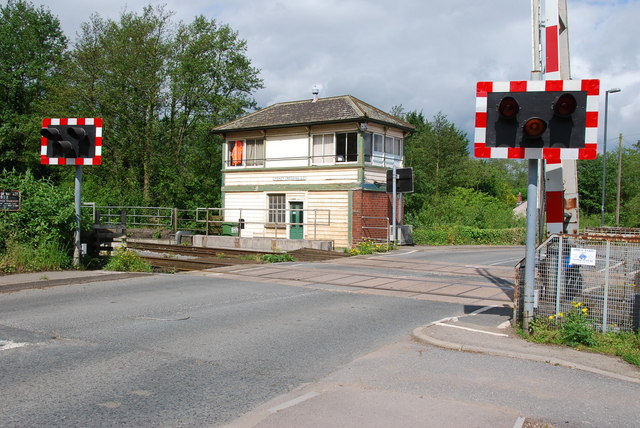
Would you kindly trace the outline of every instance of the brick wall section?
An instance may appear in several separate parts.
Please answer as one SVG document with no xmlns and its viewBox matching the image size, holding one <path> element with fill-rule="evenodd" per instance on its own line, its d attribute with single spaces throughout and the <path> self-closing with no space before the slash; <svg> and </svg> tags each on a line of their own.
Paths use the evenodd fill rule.
<svg viewBox="0 0 640 428">
<path fill-rule="evenodd" d="M 388 217 L 390 224 L 392 215 L 392 195 L 384 192 L 380 192 L 360 190 L 354 190 L 352 202 L 353 211 L 352 216 L 352 240 L 354 245 L 367 238 L 379 240 L 385 240 L 387 237 L 386 226 L 387 228 L 387 219 L 371 219 L 365 217 Z M 399 223 L 403 218 L 403 207 L 397 206 Z M 363 229 L 363 225 L 370 228 Z"/>
</svg>

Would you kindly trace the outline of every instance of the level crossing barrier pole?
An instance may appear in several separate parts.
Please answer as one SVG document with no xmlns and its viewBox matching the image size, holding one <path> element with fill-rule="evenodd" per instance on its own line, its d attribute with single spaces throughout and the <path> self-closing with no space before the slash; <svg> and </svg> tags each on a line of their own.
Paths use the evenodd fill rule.
<svg viewBox="0 0 640 428">
<path fill-rule="evenodd" d="M 533 317 L 534 307 L 535 273 L 535 266 L 536 262 L 535 258 L 536 242 L 537 216 L 537 201 L 538 171 L 538 159 L 528 159 L 528 186 L 527 209 L 526 249 L 525 268 L 524 308 L 523 321 L 523 330 L 526 335 L 529 331 L 529 324 Z"/>
<path fill-rule="evenodd" d="M 556 317 L 560 312 L 560 304 L 561 288 L 564 288 L 563 275 L 564 263 L 564 259 L 563 255 L 564 251 L 563 244 L 563 237 L 559 235 L 558 246 L 558 254 L 556 278 L 556 286 L 555 307 L 555 311 Z"/>
<path fill-rule="evenodd" d="M 602 332 L 605 333 L 607 332 L 608 306 L 609 292 L 610 266 L 611 248 L 611 241 L 607 239 L 606 243 L 605 260 L 605 266 L 604 273 L 605 277 L 604 284 L 603 308 L 602 319 Z"/>
</svg>

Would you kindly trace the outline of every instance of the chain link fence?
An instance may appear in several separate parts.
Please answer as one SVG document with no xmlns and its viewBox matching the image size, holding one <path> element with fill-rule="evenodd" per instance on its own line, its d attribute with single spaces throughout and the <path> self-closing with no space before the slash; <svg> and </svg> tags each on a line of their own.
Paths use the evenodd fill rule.
<svg viewBox="0 0 640 428">
<path fill-rule="evenodd" d="M 572 302 L 579 302 L 588 308 L 588 318 L 600 331 L 638 331 L 640 308 L 640 236 L 598 233 L 592 233 L 583 235 L 552 235 L 536 249 L 536 259 L 534 301 L 534 316 L 541 318 L 568 312 L 573 309 Z M 520 315 L 523 309 L 524 283 L 524 259 L 517 267 L 517 285 L 516 314 Z"/>
</svg>

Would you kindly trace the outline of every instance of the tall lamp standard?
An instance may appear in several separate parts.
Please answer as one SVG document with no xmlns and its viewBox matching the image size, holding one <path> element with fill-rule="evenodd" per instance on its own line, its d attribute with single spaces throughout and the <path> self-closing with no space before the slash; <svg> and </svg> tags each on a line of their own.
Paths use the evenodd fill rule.
<svg viewBox="0 0 640 428">
<path fill-rule="evenodd" d="M 616 93 L 622 90 L 619 88 L 613 88 L 606 91 L 605 96 L 605 105 L 604 128 L 603 160 L 602 175 L 601 209 L 601 227 L 605 226 L 604 225 L 605 213 L 605 195 L 606 173 L 606 165 L 607 143 L 607 131 L 608 109 L 608 98 L 610 93 Z"/>
</svg>

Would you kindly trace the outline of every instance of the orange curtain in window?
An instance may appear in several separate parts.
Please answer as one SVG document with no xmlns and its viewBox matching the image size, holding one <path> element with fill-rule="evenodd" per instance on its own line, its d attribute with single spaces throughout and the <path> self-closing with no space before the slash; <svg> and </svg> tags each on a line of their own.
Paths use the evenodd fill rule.
<svg viewBox="0 0 640 428">
<path fill-rule="evenodd" d="M 243 151 L 243 142 L 241 141 L 236 141 L 231 153 L 231 165 L 234 166 L 242 165 Z"/>
</svg>

